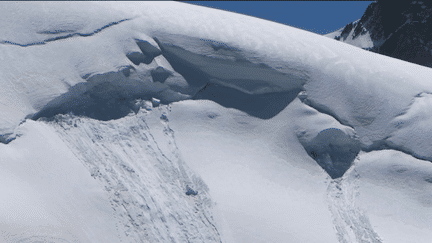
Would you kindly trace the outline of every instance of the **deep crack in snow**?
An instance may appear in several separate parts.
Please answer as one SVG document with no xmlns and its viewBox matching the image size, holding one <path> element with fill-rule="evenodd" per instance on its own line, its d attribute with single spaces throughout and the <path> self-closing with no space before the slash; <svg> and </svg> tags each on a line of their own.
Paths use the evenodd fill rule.
<svg viewBox="0 0 432 243">
<path fill-rule="evenodd" d="M 112 22 L 104 26 L 89 33 L 74 33 L 63 36 L 60 36 L 47 39 L 40 42 L 39 42 L 24 44 L 17 43 L 6 40 L 1 41 L 0 44 L 10 44 L 19 46 L 24 47 L 26 47 L 38 45 L 43 45 L 49 42 L 67 39 L 75 36 L 88 37 L 98 33 L 107 28 L 118 24 L 122 22 L 130 20 L 131 19 L 123 19 L 118 21 Z M 44 31 L 39 33 L 48 34 L 55 34 L 59 33 L 68 32 L 69 31 L 61 31 L 56 30 L 52 31 Z"/>
</svg>

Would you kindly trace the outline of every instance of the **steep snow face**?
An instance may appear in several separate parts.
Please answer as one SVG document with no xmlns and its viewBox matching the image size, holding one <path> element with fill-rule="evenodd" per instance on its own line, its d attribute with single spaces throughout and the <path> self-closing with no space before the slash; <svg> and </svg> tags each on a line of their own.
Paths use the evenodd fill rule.
<svg viewBox="0 0 432 243">
<path fill-rule="evenodd" d="M 19 127 L 20 138 L 7 145 L 0 144 L 0 155 L 1 172 L 0 183 L 2 199 L 0 203 L 0 236 L 2 242 L 96 242 L 100 241 L 109 242 L 121 242 L 121 233 L 116 224 L 117 218 L 113 213 L 106 191 L 91 177 L 89 172 L 72 152 L 64 141 L 58 136 L 53 128 L 46 124 L 29 120 Z"/>
<path fill-rule="evenodd" d="M 7 145 L 0 144 L 2 172 L 2 196 L 6 197 L 1 202 L 1 230 L 2 242 L 115 242 L 222 242 L 212 215 L 213 205 L 206 185 L 198 175 L 191 171 L 182 159 L 174 141 L 173 132 L 167 124 L 166 108 L 155 109 L 149 113 L 151 105 L 142 102 L 143 107 L 138 114 L 107 122 L 69 115 L 59 115 L 49 120 L 36 122 L 29 120 L 20 127 L 21 137 Z M 188 190 L 194 190 L 194 194 L 188 194 Z"/>
<path fill-rule="evenodd" d="M 175 132 L 178 146 L 185 159 L 192 169 L 200 174 L 209 187 L 212 198 L 216 201 L 221 223 L 219 229 L 227 242 L 283 242 L 289 239 L 293 242 L 337 242 L 332 223 L 332 217 L 328 209 L 326 193 L 328 184 L 328 176 L 306 153 L 296 136 L 295 128 L 301 121 L 304 105 L 296 99 L 276 116 L 268 120 L 255 118 L 235 109 L 227 109 L 211 101 L 200 100 L 198 101 L 184 101 L 173 104 L 170 119 L 170 125 Z"/>
<path fill-rule="evenodd" d="M 431 194 L 432 186 L 430 180 L 432 169 L 430 162 L 419 160 L 398 151 L 390 150 L 368 152 L 360 152 L 353 165 L 343 177 L 332 181 L 328 188 L 330 209 L 334 217 L 334 222 L 339 242 L 429 242 L 432 233 L 430 229 L 432 225 L 430 206 L 432 202 Z"/>
<path fill-rule="evenodd" d="M 191 171 L 184 162 L 176 146 L 172 131 L 167 122 L 167 108 L 160 107 L 150 112 L 142 108 L 137 115 L 128 116 L 121 119 L 103 122 L 86 118 L 80 118 L 68 115 L 58 115 L 53 120 L 47 123 L 54 127 L 69 147 L 90 171 L 92 177 L 102 185 L 109 196 L 112 209 L 116 212 L 117 222 L 117 228 L 126 242 L 220 242 L 221 240 L 212 217 L 212 203 L 209 196 L 207 187 L 200 177 Z M 187 193 L 189 188 L 198 193 L 194 196 Z"/>
<path fill-rule="evenodd" d="M 391 122 L 402 113 L 410 106 L 414 97 L 423 92 L 430 92 L 432 87 L 426 74 L 431 71 L 427 68 L 400 62 L 395 59 L 380 56 L 384 59 L 376 58 L 368 59 L 368 63 L 375 66 L 373 68 L 365 64 L 361 59 L 345 56 L 344 59 L 336 59 L 310 77 L 312 81 L 305 85 L 306 92 L 300 96 L 303 102 L 315 108 L 320 111 L 333 116 L 344 125 L 354 128 L 364 149 L 368 150 L 377 148 L 397 129 Z M 390 63 L 401 70 L 396 73 L 390 72 L 386 65 Z M 405 147 L 401 144 L 397 144 L 398 148 L 394 146 L 392 148 L 404 151 Z M 365 56 L 371 53 L 364 51 Z M 380 62 L 385 60 L 386 64 Z"/>
<path fill-rule="evenodd" d="M 116 14 L 103 25 L 93 20 L 98 14 L 94 12 L 101 3 L 81 3 L 70 9 L 63 10 L 67 5 L 36 3 L 37 8 L 45 9 L 31 18 L 39 18 L 40 27 L 27 26 L 21 21 L 11 23 L 8 29 L 16 25 L 18 30 L 27 30 L 30 34 L 19 43 L 17 37 L 8 32 L 4 36 L 10 39 L 1 46 L 7 58 L 3 58 L 4 70 L 2 79 L 4 84 L 2 106 L 8 115 L 1 118 L 2 141 L 7 142 L 14 137 L 14 129 L 25 117 L 36 119 L 40 117 L 69 112 L 104 120 L 125 116 L 131 110 L 135 110 L 133 102 L 136 98 L 148 99 L 154 97 L 165 103 L 187 99 L 194 97 L 211 99 L 225 106 L 237 108 L 257 117 L 268 119 L 274 116 L 293 100 L 300 90 L 310 89 L 309 96 L 312 102 L 315 91 L 330 96 L 326 92 L 329 74 L 342 83 L 331 81 L 348 91 L 353 84 L 350 66 L 365 72 L 366 77 L 353 77 L 363 79 L 375 85 L 374 78 L 381 75 L 383 80 L 394 82 L 395 78 L 418 82 L 420 74 L 405 75 L 403 69 L 396 69 L 381 57 L 344 46 L 313 34 L 277 24 L 221 11 L 206 9 L 200 12 L 200 7 L 174 3 L 141 3 L 138 7 L 131 3 L 114 4 L 108 2 L 102 9 L 116 6 Z M 64 25 L 50 26 L 49 19 L 39 17 L 45 11 L 64 11 Z M 263 104 L 275 103 L 283 105 L 266 114 L 269 105 L 263 105 L 260 112 L 255 112 L 246 104 L 251 100 L 259 100 Z M 222 93 L 228 93 L 228 97 L 238 97 L 246 105 L 240 105 L 220 99 Z M 76 6 L 88 6 L 84 15 L 75 15 Z M 31 57 L 32 63 L 20 61 L 14 57 L 24 55 Z M 81 21 L 67 25 L 76 16 L 86 19 L 87 26 Z M 366 63 L 357 60 L 359 55 L 377 61 Z M 13 5 L 5 4 L 5 9 L 24 8 L 24 4 Z M 164 79 L 159 77 L 156 70 L 166 70 Z M 378 62 L 382 70 L 371 74 Z M 165 18 L 167 12 L 177 12 L 172 18 Z M 46 38 L 53 31 L 58 39 Z M 401 100 L 401 106 L 406 107 L 409 101 Z M 384 72 L 390 72 L 394 77 L 386 77 Z M 34 29 L 53 29 L 48 32 Z M 64 34 L 67 28 L 75 30 Z M 29 45 L 30 40 L 40 44 Z M 395 96 L 389 91 L 390 98 Z M 363 97 L 364 91 L 358 94 Z"/>
<path fill-rule="evenodd" d="M 284 242 L 288 239 L 295 242 L 394 242 L 389 233 L 391 227 L 402 227 L 404 232 L 418 236 L 414 242 L 430 240 L 430 221 L 412 217 L 407 227 L 402 225 L 405 215 L 400 213 L 397 205 L 387 212 L 396 223 L 387 228 L 386 216 L 373 210 L 374 205 L 387 205 L 391 199 L 368 203 L 382 190 L 392 193 L 395 189 L 401 204 L 407 191 L 417 186 L 429 190 L 431 163 L 418 159 L 431 159 L 427 139 L 429 119 L 422 111 L 426 109 L 432 89 L 430 69 L 373 53 L 308 32 L 271 22 L 227 12 L 174 2 L 122 2 L 36 3 L 1 3 L 0 14 L 2 29 L 0 89 L 0 156 L 4 185 L 12 185 L 3 214 L 15 224 L 5 220 L 2 235 L 5 241 L 40 241 L 99 242 L 97 235 L 106 236 L 105 242 Z M 418 174 L 416 169 L 400 178 L 391 172 L 393 156 L 385 156 L 387 152 L 401 156 L 397 166 L 419 166 L 427 172 L 403 189 L 394 188 Z M 423 191 L 413 190 L 410 204 L 417 216 L 429 209 L 429 198 Z M 9 213 L 33 207 L 38 213 L 31 228 L 19 214 Z M 42 169 L 33 174 L 25 168 L 35 165 L 35 157 Z M 70 200 L 75 190 L 81 190 L 80 201 Z M 411 141 L 425 141 L 419 146 L 404 141 L 412 135 Z M 44 137 L 53 142 L 45 145 L 35 138 Z M 22 204 L 13 204 L 14 198 L 26 198 Z M 57 148 L 61 152 L 42 156 Z M 28 8 L 35 12 L 27 16 Z"/>
<path fill-rule="evenodd" d="M 349 66 L 372 71 L 378 62 L 382 68 L 378 75 L 388 75 L 381 72 L 387 71 L 399 79 L 418 80 L 418 74 L 406 78 L 403 69 L 396 68 L 382 57 L 344 46 L 313 34 L 274 23 L 225 12 L 176 3 L 123 3 L 119 4 L 109 3 L 81 3 L 68 8 L 69 4 L 62 5 L 46 3 L 22 4 L 7 4 L 2 8 L 6 12 L 33 6 L 41 12 L 30 16 L 39 25 L 27 25 L 23 21 L 11 22 L 11 18 L 4 17 L 4 23 L 9 23 L 5 29 L 4 38 L 8 38 L 2 46 L 3 60 L 1 109 L 9 114 L 1 117 L 2 142 L 13 140 L 15 127 L 26 118 L 35 118 L 73 111 L 78 114 L 104 120 L 121 117 L 134 110 L 133 99 L 156 97 L 165 103 L 196 97 L 212 99 L 225 106 L 229 105 L 255 116 L 267 119 L 277 114 L 302 90 L 305 83 L 322 84 L 327 82 L 319 81 L 329 68 L 336 68 L 345 62 Z M 229 93 L 229 97 L 238 96 L 245 104 L 252 100 L 260 100 L 264 103 L 273 100 L 282 106 L 267 114 L 252 111 L 249 107 L 221 101 L 220 93 Z M 64 13 L 58 25 L 50 23 L 51 19 L 42 17 L 54 11 Z M 346 69 L 335 74 L 337 79 L 348 80 L 345 76 L 353 70 Z M 360 56 L 377 61 L 370 64 L 355 60 Z M 156 70 L 166 70 L 167 79 L 159 79 Z M 30 62 L 24 62 L 13 57 L 26 55 Z M 73 11 L 81 7 L 87 9 L 79 15 Z M 287 99 L 278 97 L 283 92 L 292 97 Z M 375 74 L 364 78 L 374 83 Z M 111 7 L 116 14 L 105 14 Z M 105 104 L 107 108 L 101 110 L 114 111 L 109 113 L 99 110 Z M 166 18 L 166 14 L 173 12 L 175 17 Z M 71 18 L 83 18 L 75 23 Z M 19 33 L 13 36 L 12 28 Z M 264 105 L 261 110 L 265 110 L 270 106 Z M 395 78 L 382 78 L 389 81 Z M 101 24 L 105 18 L 111 18 Z M 96 11 L 100 6 L 101 12 Z"/>
<path fill-rule="evenodd" d="M 248 93 L 265 93 L 299 89 L 306 78 L 305 71 L 298 71 L 299 75 L 283 73 L 273 70 L 265 65 L 254 65 L 248 62 L 236 65 L 243 68 L 248 77 L 213 75 L 220 69 L 230 68 L 231 63 L 227 63 L 211 62 L 206 64 L 218 69 L 210 72 L 210 76 L 202 80 L 186 80 L 175 72 L 164 57 L 157 58 L 161 51 L 153 38 L 158 36 L 155 31 L 159 31 L 162 39 L 165 33 L 176 34 L 180 29 L 183 36 L 190 26 L 184 26 L 172 31 L 171 20 L 164 19 L 165 11 L 174 11 L 183 14 L 177 16 L 177 26 L 185 16 L 194 16 L 196 7 L 172 3 L 147 3 L 138 7 L 138 13 L 135 4 L 129 3 L 99 6 L 99 3 L 78 4 L 73 6 L 44 3 L 36 3 L 27 5 L 19 4 L 5 4 L 2 17 L 6 26 L 2 35 L 5 39 L 1 46 L 3 55 L 2 62 L 3 69 L 2 110 L 7 111 L 9 116 L 2 116 L 1 127 L 2 142 L 7 142 L 14 137 L 13 130 L 26 117 L 34 118 L 72 111 L 79 114 L 95 113 L 96 107 L 100 107 L 99 102 L 112 106 L 117 112 L 112 118 L 102 114 L 90 114 L 89 116 L 104 119 L 118 118 L 125 115 L 131 107 L 130 103 L 133 99 L 155 97 L 166 103 L 189 98 L 209 82 L 214 82 L 239 89 Z M 38 13 L 23 17 L 36 25 L 26 25 L 23 21 L 9 22 L 12 18 L 8 18 L 10 12 L 24 12 L 28 7 L 39 11 Z M 166 80 L 159 80 L 154 71 L 159 68 L 167 69 L 170 75 Z M 55 24 L 51 23 L 52 19 L 43 17 L 53 12 L 61 12 L 63 17 Z M 184 42 L 213 32 L 199 30 L 188 38 L 183 38 Z M 209 23 L 201 23 L 201 25 L 215 25 L 222 29 L 224 24 L 218 23 L 214 17 Z M 24 62 L 13 57 L 26 55 L 31 62 Z M 253 82 L 247 82 L 254 72 L 260 73 Z M 268 83 L 263 77 L 269 75 L 274 78 Z M 245 16 L 237 20 L 242 28 Z M 85 12 L 75 13 L 78 8 L 85 8 Z M 110 15 L 105 11 L 117 12 Z M 207 36 L 218 40 L 217 36 Z M 203 16 L 213 11 L 206 11 Z"/>
</svg>

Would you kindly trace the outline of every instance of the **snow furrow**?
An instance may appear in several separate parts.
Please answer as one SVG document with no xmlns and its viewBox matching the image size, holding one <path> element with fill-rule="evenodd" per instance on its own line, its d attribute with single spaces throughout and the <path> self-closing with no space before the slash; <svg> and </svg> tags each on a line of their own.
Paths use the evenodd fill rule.
<svg viewBox="0 0 432 243">
<path fill-rule="evenodd" d="M 159 122 L 160 126 L 148 126 L 147 119 L 159 119 L 162 108 L 148 113 L 140 112 L 136 115 L 106 122 L 67 115 L 58 115 L 48 122 L 54 127 L 73 152 L 89 170 L 91 174 L 105 189 L 109 195 L 114 213 L 118 220 L 118 232 L 128 242 L 222 242 L 212 220 L 211 209 L 212 204 L 206 186 L 202 180 L 190 170 L 182 160 L 174 142 L 173 131 L 169 128 L 167 121 Z M 155 128 L 164 130 L 164 137 L 155 138 L 152 132 Z M 189 196 L 185 194 L 187 185 L 198 191 L 197 195 Z M 159 148 L 161 141 L 163 146 L 165 150 Z"/>
<path fill-rule="evenodd" d="M 374 230 L 367 216 L 356 204 L 357 199 L 359 196 L 359 189 L 357 181 L 359 180 L 359 175 L 355 170 L 355 168 L 351 168 L 348 172 L 346 176 L 331 181 L 327 189 L 327 193 L 330 211 L 332 214 L 334 225 L 338 239 L 340 243 L 381 243 L 382 241 L 378 235 Z"/>
</svg>

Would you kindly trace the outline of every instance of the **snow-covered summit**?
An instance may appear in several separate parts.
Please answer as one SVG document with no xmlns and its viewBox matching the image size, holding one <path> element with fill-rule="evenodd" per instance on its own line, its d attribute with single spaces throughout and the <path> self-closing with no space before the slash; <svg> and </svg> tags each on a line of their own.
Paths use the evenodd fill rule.
<svg viewBox="0 0 432 243">
<path fill-rule="evenodd" d="M 342 29 L 326 35 L 328 37 L 365 49 L 388 56 L 425 66 L 432 67 L 432 38 L 430 34 L 431 30 L 430 24 L 431 20 L 432 6 L 428 1 L 401 1 L 396 4 L 391 1 L 378 1 L 370 4 L 359 21 L 353 22 L 348 24 Z"/>
<path fill-rule="evenodd" d="M 97 235 L 104 235 L 103 242 L 287 242 L 393 242 L 415 236 L 416 242 L 428 242 L 432 235 L 431 182 L 430 116 L 422 113 L 428 106 L 432 92 L 431 69 L 374 53 L 312 33 L 272 22 L 233 13 L 176 2 L 0 2 L 0 68 L 0 157 L 3 203 L 0 209 L 1 236 L 8 242 L 50 241 L 57 242 L 101 242 Z M 401 228 L 397 234 L 392 233 L 394 228 Z"/>
</svg>

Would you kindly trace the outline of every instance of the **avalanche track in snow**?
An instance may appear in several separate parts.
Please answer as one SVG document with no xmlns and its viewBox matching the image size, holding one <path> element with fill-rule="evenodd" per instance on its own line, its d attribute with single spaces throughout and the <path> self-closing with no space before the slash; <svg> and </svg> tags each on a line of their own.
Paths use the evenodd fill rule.
<svg viewBox="0 0 432 243">
<path fill-rule="evenodd" d="M 358 180 L 360 176 L 354 168 L 355 164 L 343 177 L 332 180 L 329 184 L 327 191 L 329 209 L 332 215 L 335 229 L 339 243 L 382 243 L 382 241 L 378 235 L 374 230 L 367 216 L 356 204 L 359 194 Z"/>
<path fill-rule="evenodd" d="M 154 108 L 151 112 L 142 109 L 135 115 L 105 122 L 84 117 L 77 117 L 69 114 L 65 115 L 58 115 L 44 121 L 53 126 L 74 153 L 90 171 L 93 178 L 101 184 L 109 195 L 111 205 L 117 220 L 118 232 L 130 242 L 221 242 L 220 236 L 215 226 L 211 211 L 212 204 L 207 187 L 200 177 L 192 172 L 183 161 L 176 146 L 173 133 L 168 124 L 167 114 L 169 107 Z M 193 189 L 198 195 L 186 195 L 188 188 Z"/>
</svg>

